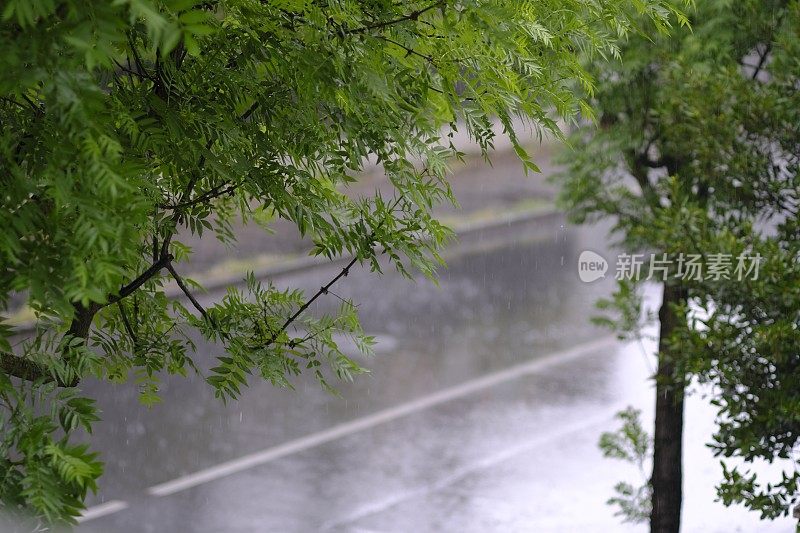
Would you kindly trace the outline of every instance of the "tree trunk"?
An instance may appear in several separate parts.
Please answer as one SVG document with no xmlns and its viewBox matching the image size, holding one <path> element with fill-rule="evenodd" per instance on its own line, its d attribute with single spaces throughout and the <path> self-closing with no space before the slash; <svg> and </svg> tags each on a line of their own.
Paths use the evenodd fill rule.
<svg viewBox="0 0 800 533">
<path fill-rule="evenodd" d="M 73 319 L 70 324 L 70 327 L 67 333 L 69 335 L 86 339 L 88 336 L 94 316 L 101 309 L 101 305 L 93 302 L 87 307 L 77 303 L 74 304 L 75 312 Z"/>
<path fill-rule="evenodd" d="M 678 286 L 665 284 L 662 305 L 659 311 L 660 327 L 658 362 L 658 369 L 656 377 L 656 403 L 654 441 L 653 470 L 650 482 L 652 487 L 652 509 L 650 519 L 650 533 L 678 533 L 680 529 L 682 498 L 682 449 L 684 381 L 682 376 L 675 376 L 675 359 L 681 355 L 668 346 L 666 340 L 683 319 L 674 312 L 670 305 L 678 304 L 685 300 L 685 291 Z"/>
</svg>

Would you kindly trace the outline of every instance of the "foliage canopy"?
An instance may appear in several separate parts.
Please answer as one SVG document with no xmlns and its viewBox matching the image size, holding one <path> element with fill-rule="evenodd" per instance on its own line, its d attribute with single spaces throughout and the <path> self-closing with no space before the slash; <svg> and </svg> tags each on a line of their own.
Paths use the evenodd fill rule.
<svg viewBox="0 0 800 533">
<path fill-rule="evenodd" d="M 672 7 L 660 0 L 548 0 L 526 1 L 476 0 L 394 1 L 230 0 L 6 0 L 0 16 L 0 158 L 0 301 L 7 312 L 14 295 L 22 295 L 37 315 L 36 334 L 11 346 L 13 327 L 0 330 L 2 423 L 0 497 L 8 509 L 27 508 L 46 522 L 69 521 L 80 513 L 87 490 L 94 490 L 102 463 L 72 435 L 79 427 L 89 431 L 98 414 L 78 388 L 82 379 L 135 380 L 144 403 L 156 403 L 159 373 L 201 372 L 221 398 L 236 398 L 251 373 L 282 386 L 306 367 L 327 387 L 328 376 L 348 378 L 362 369 L 335 345 L 334 331 L 353 337 L 366 352 L 372 340 L 361 331 L 352 303 L 345 303 L 339 316 L 313 317 L 305 309 L 318 296 L 278 290 L 250 276 L 242 287 L 231 287 L 223 300 L 205 308 L 191 294 L 197 287 L 177 272 L 191 250 L 180 242 L 180 233 L 210 234 L 232 244 L 231 222 L 238 219 L 266 225 L 277 217 L 291 221 L 315 242 L 314 253 L 332 258 L 347 254 L 379 271 L 381 254 L 403 274 L 413 268 L 431 276 L 449 231 L 431 216 L 432 205 L 452 198 L 445 179 L 448 159 L 459 156 L 446 131 L 465 129 L 486 154 L 493 147 L 492 119 L 498 119 L 526 164 L 534 169 L 512 128 L 512 119 L 522 116 L 533 129 L 557 133 L 556 117 L 572 117 L 582 104 L 572 89 L 574 82 L 591 91 L 592 81 L 579 59 L 585 52 L 598 58 L 617 55 L 616 43 L 644 16 L 666 31 Z M 351 197 L 345 189 L 367 162 L 377 163 L 394 186 L 393 197 Z M 195 367 L 189 329 L 218 344 L 221 354 L 211 370 Z M 164 284 L 173 279 L 187 295 L 181 300 L 166 298 Z"/>
</svg>

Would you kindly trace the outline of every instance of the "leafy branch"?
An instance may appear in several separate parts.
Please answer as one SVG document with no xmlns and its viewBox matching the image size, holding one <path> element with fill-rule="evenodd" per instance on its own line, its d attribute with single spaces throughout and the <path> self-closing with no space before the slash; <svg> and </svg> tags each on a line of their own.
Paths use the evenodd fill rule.
<svg viewBox="0 0 800 533">
<path fill-rule="evenodd" d="M 325 285 L 321 287 L 292 315 L 288 318 L 278 330 L 273 333 L 266 343 L 267 346 L 273 344 L 282 333 L 296 320 L 320 297 L 329 293 L 334 284 L 344 277 L 348 275 L 351 268 L 358 262 L 359 257 L 356 253 L 353 258 L 347 263 L 345 267 Z M 375 234 L 382 226 L 387 219 L 383 219 L 371 234 L 368 239 L 369 245 L 372 244 Z M 399 203 L 403 196 L 398 196 L 388 210 L 389 212 L 393 211 Z"/>
</svg>

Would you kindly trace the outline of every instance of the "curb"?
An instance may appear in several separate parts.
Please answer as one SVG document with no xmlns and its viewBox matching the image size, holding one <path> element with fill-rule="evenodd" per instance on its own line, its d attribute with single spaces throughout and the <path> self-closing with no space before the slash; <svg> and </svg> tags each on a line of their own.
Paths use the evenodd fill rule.
<svg viewBox="0 0 800 533">
<path fill-rule="evenodd" d="M 527 212 L 512 214 L 478 222 L 467 223 L 453 227 L 456 241 L 460 241 L 473 237 L 480 237 L 482 233 L 490 231 L 506 231 L 515 227 L 539 221 L 540 222 L 554 221 L 564 215 L 554 207 Z M 352 260 L 353 256 L 348 253 L 332 259 L 328 259 L 317 256 L 309 256 L 287 261 L 282 264 L 272 265 L 261 269 L 253 270 L 253 275 L 259 280 L 285 276 L 346 263 Z M 221 290 L 233 285 L 240 285 L 243 281 L 243 273 L 236 273 L 215 279 L 203 285 L 204 295 Z M 14 336 L 32 333 L 35 329 L 35 322 L 26 322 L 14 326 L 15 330 Z M 185 298 L 184 294 L 176 287 L 167 287 L 164 292 L 168 298 Z"/>
<path fill-rule="evenodd" d="M 467 223 L 453 227 L 456 240 L 473 236 L 485 231 L 505 229 L 539 220 L 543 221 L 555 217 L 562 216 L 561 212 L 553 208 L 504 216 L 480 222 Z M 327 267 L 348 262 L 353 259 L 352 254 L 347 253 L 330 260 L 319 256 L 307 256 L 262 268 L 253 270 L 254 277 L 260 280 L 266 278 L 284 276 L 314 269 L 320 267 Z M 240 284 L 242 280 L 241 274 L 233 274 L 210 281 L 202 286 L 207 293 L 221 289 L 231 285 Z M 166 292 L 168 297 L 183 295 L 179 290 Z"/>
</svg>

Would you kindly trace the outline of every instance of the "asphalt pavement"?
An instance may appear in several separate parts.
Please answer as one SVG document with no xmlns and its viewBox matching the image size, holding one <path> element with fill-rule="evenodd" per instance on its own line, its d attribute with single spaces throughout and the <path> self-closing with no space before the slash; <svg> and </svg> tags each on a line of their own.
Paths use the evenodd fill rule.
<svg viewBox="0 0 800 533">
<path fill-rule="evenodd" d="M 341 399 L 323 392 L 312 379 L 301 376 L 292 392 L 254 380 L 239 402 L 223 405 L 200 378 L 165 380 L 162 389 L 163 403 L 149 409 L 138 405 L 132 386 L 89 385 L 104 413 L 92 440 L 108 464 L 97 495 L 78 532 L 477 532 L 647 531 L 644 526 L 623 525 L 605 503 L 617 480 L 640 481 L 638 472 L 630 465 L 602 458 L 596 444 L 601 432 L 616 427 L 613 414 L 629 404 L 644 410 L 647 421 L 652 413 L 650 345 L 621 344 L 589 324 L 595 299 L 611 290 L 611 279 L 585 284 L 577 278 L 577 256 L 583 249 L 604 250 L 604 230 L 568 227 L 560 217 L 548 216 L 499 231 L 475 232 L 449 249 L 438 287 L 423 278 L 412 283 L 391 272 L 381 277 L 360 269 L 334 288 L 338 295 L 359 301 L 364 328 L 378 338 L 377 355 L 363 362 L 372 372 L 340 387 Z M 712 414 L 700 394 L 693 395 L 687 413 L 685 531 L 794 531 L 791 519 L 762 525 L 755 515 L 715 504 L 713 485 L 721 469 L 705 448 Z M 333 264 L 275 277 L 275 284 L 315 289 L 337 272 Z M 211 363 L 218 349 L 200 344 L 197 357 L 202 366 Z"/>
</svg>

